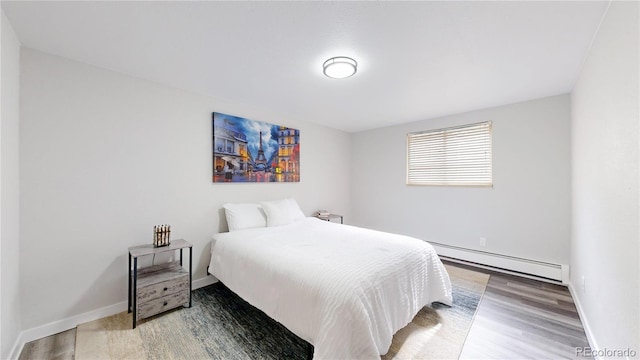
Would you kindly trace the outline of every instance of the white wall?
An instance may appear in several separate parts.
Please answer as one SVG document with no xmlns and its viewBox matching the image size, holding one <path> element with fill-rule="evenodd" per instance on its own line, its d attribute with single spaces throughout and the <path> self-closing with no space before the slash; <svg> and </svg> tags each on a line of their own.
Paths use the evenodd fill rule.
<svg viewBox="0 0 640 360">
<path fill-rule="evenodd" d="M 20 44 L 8 20 L 2 11 L 1 18 L 1 79 L 0 164 L 0 270 L 1 274 L 0 279 L 0 358 L 5 359 L 9 356 L 19 334 L 21 324 L 20 320 L 19 249 L 19 146 L 18 142 L 19 130 L 19 102 Z"/>
<path fill-rule="evenodd" d="M 640 274 L 639 243 L 640 239 L 639 224 L 639 109 L 639 9 L 638 2 L 617 2 L 613 1 L 592 46 L 572 95 L 572 204 L 573 208 L 571 254 L 572 269 L 571 280 L 574 294 L 582 309 L 595 346 L 600 348 L 619 349 L 631 348 L 640 354 L 639 309 Z M 586 286 L 583 291 L 580 285 L 584 276 Z"/>
<path fill-rule="evenodd" d="M 361 226 L 410 235 L 433 242 L 559 264 L 567 264 L 569 260 L 570 216 L 570 130 L 569 95 L 561 95 L 547 98 L 358 133 L 353 136 L 352 210 L 354 214 L 354 223 Z M 406 186 L 406 133 L 479 122 L 493 120 L 493 188 L 474 188 Z M 487 247 L 480 247 L 479 237 L 487 237 Z"/>
<path fill-rule="evenodd" d="M 21 171 L 21 255 L 23 327 L 27 329 L 127 300 L 127 247 L 150 243 L 153 224 L 171 223 L 173 237 L 186 239 L 194 244 L 194 281 L 205 277 L 212 234 L 227 230 L 221 210 L 222 203 L 268 200 L 294 196 L 306 214 L 324 208 L 343 213 L 349 218 L 348 200 L 350 136 L 346 133 L 236 103 L 231 103 L 174 89 L 32 50 L 23 48 L 22 54 L 20 151 Z M 212 141 L 211 114 L 214 110 L 301 129 L 301 182 L 285 184 L 212 184 Z"/>
</svg>

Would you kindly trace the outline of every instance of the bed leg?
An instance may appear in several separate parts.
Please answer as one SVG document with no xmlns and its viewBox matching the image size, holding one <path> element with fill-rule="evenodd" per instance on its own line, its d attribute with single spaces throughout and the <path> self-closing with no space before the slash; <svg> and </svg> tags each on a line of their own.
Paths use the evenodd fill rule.
<svg viewBox="0 0 640 360">
<path fill-rule="evenodd" d="M 312 360 L 313 359 L 314 349 L 313 345 L 309 343 L 308 342 L 307 351 L 307 358 L 308 360 Z"/>
</svg>

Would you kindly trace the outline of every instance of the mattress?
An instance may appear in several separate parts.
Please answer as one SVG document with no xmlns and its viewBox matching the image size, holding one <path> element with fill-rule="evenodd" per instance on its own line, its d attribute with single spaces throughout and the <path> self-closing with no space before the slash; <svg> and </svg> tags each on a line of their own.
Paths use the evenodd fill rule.
<svg viewBox="0 0 640 360">
<path fill-rule="evenodd" d="M 431 245 L 416 238 L 323 221 L 315 218 L 306 218 L 288 225 L 249 229 L 214 235 L 211 248 L 211 260 L 209 272 L 242 298 L 285 326 L 296 335 L 314 345 L 314 359 L 377 359 L 388 351 L 394 333 L 408 324 L 422 307 L 433 302 L 439 302 L 450 305 L 452 301 L 450 278 Z"/>
</svg>

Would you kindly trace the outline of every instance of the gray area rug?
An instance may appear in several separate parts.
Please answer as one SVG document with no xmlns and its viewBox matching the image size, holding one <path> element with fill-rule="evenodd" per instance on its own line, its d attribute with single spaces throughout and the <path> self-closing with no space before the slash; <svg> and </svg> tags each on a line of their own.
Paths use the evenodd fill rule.
<svg viewBox="0 0 640 360">
<path fill-rule="evenodd" d="M 77 326 L 75 359 L 89 359 L 306 359 L 309 345 L 290 332 L 284 327 L 244 301 L 219 282 L 193 291 L 192 307 L 178 309 L 147 319 L 139 321 L 136 329 L 131 330 L 131 314 L 125 312 Z M 446 266 L 452 280 L 454 301 L 452 307 L 436 304 L 423 308 L 410 324 L 395 334 L 390 350 L 381 359 L 458 359 L 478 305 L 488 281 L 488 275 L 452 266 Z"/>
</svg>

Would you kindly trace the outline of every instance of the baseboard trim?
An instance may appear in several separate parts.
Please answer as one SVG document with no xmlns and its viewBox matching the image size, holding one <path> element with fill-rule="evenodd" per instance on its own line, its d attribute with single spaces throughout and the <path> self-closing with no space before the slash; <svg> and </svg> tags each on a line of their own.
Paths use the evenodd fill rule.
<svg viewBox="0 0 640 360">
<path fill-rule="evenodd" d="M 471 249 L 430 242 L 440 256 L 474 265 L 480 267 L 484 266 L 497 271 L 511 273 L 521 276 L 528 277 L 550 282 L 566 284 L 569 280 L 569 265 L 563 264 L 556 264 L 511 256 Z"/>
<path fill-rule="evenodd" d="M 80 324 L 96 320 L 105 317 L 113 315 L 126 310 L 128 305 L 126 301 L 108 306 L 56 321 L 36 327 L 26 330 L 21 333 L 23 342 L 22 347 L 25 343 L 55 334 L 74 328 Z"/>
<path fill-rule="evenodd" d="M 23 341 L 23 332 L 20 332 L 17 337 L 15 342 L 10 353 L 9 354 L 9 358 L 7 359 L 15 360 L 13 359 L 17 360 L 19 357 L 26 342 L 27 341 Z"/>
<path fill-rule="evenodd" d="M 570 293 L 577 310 L 580 319 L 588 341 L 591 348 L 596 351 L 600 349 L 587 319 L 587 317 L 577 292 L 572 282 L 569 282 L 568 287 Z M 601 359 L 603 358 L 596 357 L 596 359 Z"/>
<path fill-rule="evenodd" d="M 18 335 L 8 359 L 18 359 L 26 343 L 52 335 L 77 327 L 80 324 L 92 321 L 119 313 L 127 310 L 128 305 L 128 301 L 124 301 L 118 303 L 77 315 L 73 316 L 29 329 L 21 331 Z M 213 284 L 219 280 L 209 274 L 208 276 L 198 279 L 192 281 L 192 290 Z"/>
<path fill-rule="evenodd" d="M 219 281 L 218 279 L 211 275 L 192 281 L 192 288 L 193 290 L 213 284 Z"/>
</svg>

